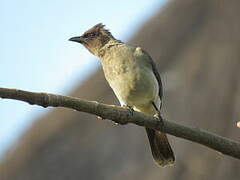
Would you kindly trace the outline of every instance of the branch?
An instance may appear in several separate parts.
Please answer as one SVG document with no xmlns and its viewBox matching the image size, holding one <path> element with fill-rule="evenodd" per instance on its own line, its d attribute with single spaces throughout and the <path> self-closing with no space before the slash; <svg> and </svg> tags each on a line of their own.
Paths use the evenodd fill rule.
<svg viewBox="0 0 240 180">
<path fill-rule="evenodd" d="M 154 129 L 182 138 L 198 143 L 213 149 L 227 155 L 240 159 L 240 143 L 230 139 L 202 130 L 198 128 L 193 128 L 178 124 L 174 122 L 163 119 L 163 125 L 157 118 L 137 112 L 131 112 L 127 109 L 119 106 L 109 105 L 104 104 L 96 102 L 88 101 L 77 98 L 72 97 L 53 94 L 43 93 L 37 93 L 20 90 L 16 89 L 0 88 L 0 97 L 5 98 L 18 100 L 26 102 L 32 105 L 34 104 L 39 105 L 46 108 L 50 106 L 55 107 L 64 107 L 87 113 L 93 114 L 101 117 L 104 119 L 109 119 L 117 123 L 122 124 L 132 123 L 141 126 L 143 126 Z"/>
</svg>

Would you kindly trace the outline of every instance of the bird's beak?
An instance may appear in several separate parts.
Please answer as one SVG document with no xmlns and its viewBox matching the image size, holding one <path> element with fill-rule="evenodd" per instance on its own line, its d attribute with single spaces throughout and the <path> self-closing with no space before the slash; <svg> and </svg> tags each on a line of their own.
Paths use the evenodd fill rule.
<svg viewBox="0 0 240 180">
<path fill-rule="evenodd" d="M 77 37 L 73 37 L 68 40 L 71 41 L 80 43 L 84 43 L 85 42 L 85 38 L 84 38 L 81 36 L 75 36 Z"/>
</svg>

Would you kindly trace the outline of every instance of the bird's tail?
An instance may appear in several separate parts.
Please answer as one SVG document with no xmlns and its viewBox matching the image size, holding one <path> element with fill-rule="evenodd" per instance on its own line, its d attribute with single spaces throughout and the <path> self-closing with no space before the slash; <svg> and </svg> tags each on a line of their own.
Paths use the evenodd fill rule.
<svg viewBox="0 0 240 180">
<path fill-rule="evenodd" d="M 175 160 L 174 154 L 172 149 L 168 141 L 166 134 L 152 129 L 146 128 L 147 135 L 149 140 L 152 153 L 154 159 L 160 166 L 164 166 L 173 164 Z"/>
</svg>

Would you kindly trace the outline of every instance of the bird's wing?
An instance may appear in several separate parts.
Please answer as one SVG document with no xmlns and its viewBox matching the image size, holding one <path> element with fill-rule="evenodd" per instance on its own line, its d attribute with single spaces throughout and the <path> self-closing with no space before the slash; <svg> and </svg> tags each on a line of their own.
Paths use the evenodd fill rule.
<svg viewBox="0 0 240 180">
<path fill-rule="evenodd" d="M 150 64 L 152 68 L 154 74 L 158 82 L 159 88 L 159 96 L 162 101 L 163 94 L 163 91 L 161 78 L 159 73 L 158 71 L 155 63 L 151 57 L 146 51 L 142 49 L 143 53 L 146 57 L 146 59 Z"/>
</svg>

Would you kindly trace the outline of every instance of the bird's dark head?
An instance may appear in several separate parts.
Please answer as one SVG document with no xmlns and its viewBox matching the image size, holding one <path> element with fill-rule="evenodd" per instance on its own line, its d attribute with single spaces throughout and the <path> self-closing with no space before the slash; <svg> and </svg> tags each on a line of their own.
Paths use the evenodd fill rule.
<svg viewBox="0 0 240 180">
<path fill-rule="evenodd" d="M 86 47 L 89 51 L 95 55 L 96 55 L 99 49 L 109 42 L 109 40 L 114 39 L 114 38 L 108 30 L 103 27 L 105 26 L 101 23 L 100 23 L 87 30 L 83 35 L 70 38 L 69 40 L 72 41 L 80 43 Z"/>
</svg>

